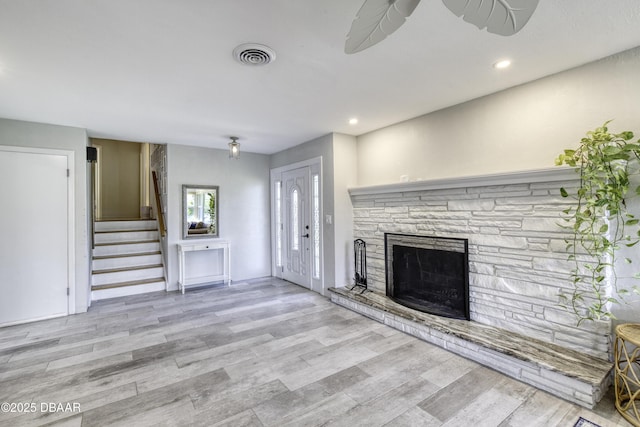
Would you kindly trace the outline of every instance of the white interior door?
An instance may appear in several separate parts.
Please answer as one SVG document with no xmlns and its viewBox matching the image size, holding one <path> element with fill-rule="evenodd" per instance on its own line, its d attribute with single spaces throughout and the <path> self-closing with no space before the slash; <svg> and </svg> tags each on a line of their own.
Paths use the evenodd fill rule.
<svg viewBox="0 0 640 427">
<path fill-rule="evenodd" d="M 287 280 L 311 289 L 310 246 L 311 225 L 309 188 L 310 172 L 309 167 L 303 167 L 282 173 L 282 178 L 284 194 L 283 217 L 283 236 L 284 240 L 283 249 L 284 260 L 283 271 L 283 278 Z"/>
<path fill-rule="evenodd" d="M 2 205 L 0 212 L 0 234 L 2 241 L 0 248 L 0 325 L 16 323 L 68 314 L 69 258 L 68 243 L 68 157 L 64 155 L 45 154 L 36 152 L 6 151 L 0 148 L 0 198 Z"/>
</svg>

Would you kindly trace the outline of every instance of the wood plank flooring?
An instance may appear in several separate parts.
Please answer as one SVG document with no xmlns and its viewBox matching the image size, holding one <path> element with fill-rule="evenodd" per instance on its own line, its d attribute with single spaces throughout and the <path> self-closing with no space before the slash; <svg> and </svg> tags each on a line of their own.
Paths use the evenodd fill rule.
<svg viewBox="0 0 640 427">
<path fill-rule="evenodd" d="M 149 425 L 242 426 L 485 426 L 492 427 L 573 426 L 580 416 L 606 427 L 629 426 L 615 410 L 611 391 L 594 411 L 581 408 L 329 302 L 327 298 L 281 280 L 270 278 L 192 290 L 184 294 L 163 292 L 94 302 L 88 313 L 0 329 L 0 402 L 13 403 L 13 412 L 0 412 L 0 426 L 54 425 L 58 426 Z"/>
</svg>

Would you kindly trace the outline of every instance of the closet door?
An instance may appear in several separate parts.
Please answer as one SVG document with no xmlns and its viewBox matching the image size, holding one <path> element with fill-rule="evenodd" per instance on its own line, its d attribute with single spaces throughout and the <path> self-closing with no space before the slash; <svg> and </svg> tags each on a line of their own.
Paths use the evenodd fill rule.
<svg viewBox="0 0 640 427">
<path fill-rule="evenodd" d="M 68 314 L 69 259 L 68 240 L 68 157 L 64 155 L 47 154 L 33 150 L 8 149 L 0 147 L 0 237 L 0 306 L 0 325 L 6 325 Z"/>
</svg>

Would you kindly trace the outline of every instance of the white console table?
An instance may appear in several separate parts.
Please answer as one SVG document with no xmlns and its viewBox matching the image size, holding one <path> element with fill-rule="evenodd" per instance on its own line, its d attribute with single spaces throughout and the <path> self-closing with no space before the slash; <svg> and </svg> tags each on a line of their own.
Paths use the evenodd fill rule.
<svg viewBox="0 0 640 427">
<path fill-rule="evenodd" d="M 220 240 L 213 240 L 211 241 L 200 241 L 193 243 L 178 243 L 179 267 L 179 287 L 183 294 L 185 293 L 185 288 L 190 285 L 201 284 L 218 281 L 226 281 L 229 286 L 231 282 L 230 265 L 230 247 L 229 242 Z M 206 251 L 212 254 L 219 254 L 219 250 L 223 252 L 223 266 L 221 274 L 217 274 L 195 277 L 190 277 L 188 273 L 186 259 L 189 253 Z"/>
</svg>

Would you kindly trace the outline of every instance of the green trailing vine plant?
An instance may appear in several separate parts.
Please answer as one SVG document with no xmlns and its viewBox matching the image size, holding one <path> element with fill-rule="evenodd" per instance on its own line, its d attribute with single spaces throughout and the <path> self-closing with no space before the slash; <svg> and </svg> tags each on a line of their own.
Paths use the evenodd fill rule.
<svg viewBox="0 0 640 427">
<path fill-rule="evenodd" d="M 616 319 L 611 310 L 611 304 L 619 304 L 630 291 L 626 288 L 618 288 L 615 267 L 616 253 L 622 246 L 633 247 L 640 242 L 640 220 L 628 211 L 626 200 L 631 185 L 630 178 L 639 173 L 638 164 L 640 157 L 640 140 L 633 142 L 634 134 L 628 131 L 615 134 L 609 132 L 608 121 L 582 138 L 577 149 L 568 149 L 556 159 L 556 166 L 565 164 L 574 168 L 581 178 L 576 189 L 560 189 L 561 196 L 575 198 L 575 204 L 564 211 L 566 223 L 562 226 L 571 232 L 572 238 L 566 240 L 567 257 L 575 265 L 570 275 L 573 288 L 560 294 L 560 304 L 576 315 L 579 324 L 585 320 L 599 320 Z M 640 196 L 640 185 L 633 191 Z M 640 294 L 636 285 L 630 290 Z M 631 258 L 625 258 L 625 262 L 632 263 Z"/>
</svg>

